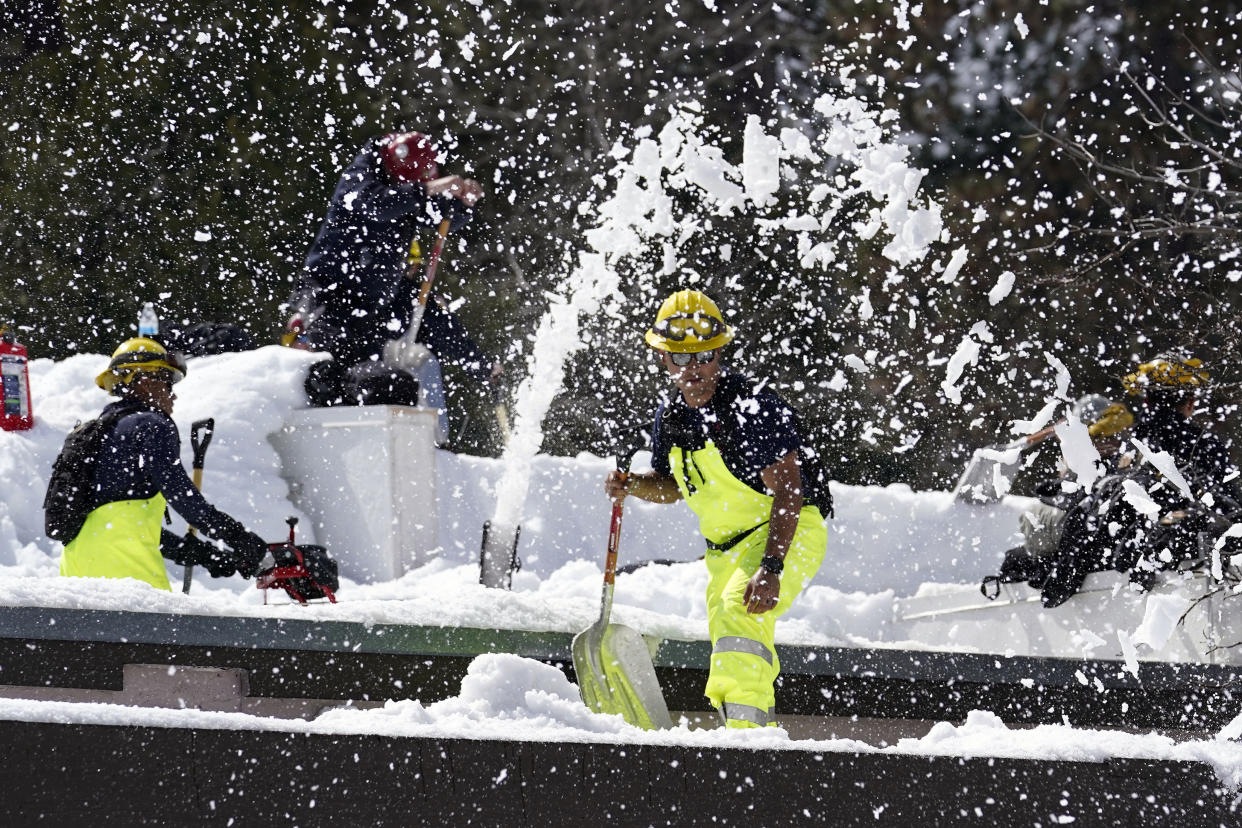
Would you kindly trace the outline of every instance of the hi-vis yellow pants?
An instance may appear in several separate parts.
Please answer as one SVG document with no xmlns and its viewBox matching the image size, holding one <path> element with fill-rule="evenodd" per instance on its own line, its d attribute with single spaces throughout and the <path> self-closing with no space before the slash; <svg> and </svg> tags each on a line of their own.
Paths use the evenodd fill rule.
<svg viewBox="0 0 1242 828">
<path fill-rule="evenodd" d="M 718 449 L 709 441 L 703 449 L 688 453 L 674 446 L 669 457 L 673 474 L 685 500 L 699 518 L 701 531 L 709 543 L 706 559 L 709 576 L 706 599 L 709 630 L 714 648 L 705 693 L 712 704 L 723 712 L 728 727 L 775 726 L 774 683 L 781 670 L 774 646 L 776 620 L 785 613 L 821 565 L 827 546 L 827 528 L 818 508 L 805 505 L 800 513 L 798 527 L 786 556 L 778 604 L 763 614 L 748 613 L 742 599 L 747 583 L 757 570 L 766 546 L 773 498 L 748 487 L 729 471 Z M 749 535 L 726 550 L 712 546 L 730 546 L 729 541 L 752 529 Z"/>
<path fill-rule="evenodd" d="M 160 493 L 149 499 L 117 501 L 96 508 L 88 515 L 81 531 L 65 548 L 60 565 L 60 575 L 67 576 L 120 578 L 130 577 L 143 581 L 159 589 L 171 590 L 160 549 L 160 531 L 167 501 Z"/>
</svg>

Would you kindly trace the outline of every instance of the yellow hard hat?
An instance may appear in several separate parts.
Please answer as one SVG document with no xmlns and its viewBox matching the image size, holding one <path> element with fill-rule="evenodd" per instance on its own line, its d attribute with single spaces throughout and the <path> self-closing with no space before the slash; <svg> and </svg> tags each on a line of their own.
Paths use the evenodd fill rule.
<svg viewBox="0 0 1242 828">
<path fill-rule="evenodd" d="M 725 324 L 719 308 L 711 298 L 696 290 L 681 290 L 668 297 L 660 307 L 654 325 L 645 334 L 645 341 L 655 349 L 676 353 L 691 353 L 713 350 L 726 344 L 734 338 L 734 328 Z"/>
<path fill-rule="evenodd" d="M 1139 395 L 1154 387 L 1189 390 L 1206 386 L 1210 378 L 1201 360 L 1194 358 L 1182 359 L 1176 356 L 1162 355 L 1149 362 L 1141 364 L 1136 372 L 1126 375 L 1122 380 L 1123 387 L 1130 395 Z"/>
<path fill-rule="evenodd" d="M 170 352 L 159 342 L 145 337 L 127 339 L 113 352 L 108 368 L 95 378 L 96 385 L 112 394 L 119 385 L 126 385 L 140 372 L 167 371 L 172 383 L 176 383 L 183 379 L 187 371 L 185 360 L 178 354 Z"/>
</svg>

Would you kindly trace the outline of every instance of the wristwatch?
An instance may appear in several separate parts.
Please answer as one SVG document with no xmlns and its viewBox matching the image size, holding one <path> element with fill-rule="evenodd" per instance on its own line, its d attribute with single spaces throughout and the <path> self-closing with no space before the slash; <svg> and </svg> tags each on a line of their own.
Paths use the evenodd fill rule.
<svg viewBox="0 0 1242 828">
<path fill-rule="evenodd" d="M 760 566 L 771 574 L 780 575 L 783 571 L 784 564 L 783 559 L 777 558 L 773 556 L 766 556 L 762 558 Z"/>
</svg>

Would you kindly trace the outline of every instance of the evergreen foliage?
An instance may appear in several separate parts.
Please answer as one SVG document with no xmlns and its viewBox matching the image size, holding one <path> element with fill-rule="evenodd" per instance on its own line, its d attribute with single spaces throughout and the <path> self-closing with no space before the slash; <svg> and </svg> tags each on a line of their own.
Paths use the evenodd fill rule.
<svg viewBox="0 0 1242 828">
<path fill-rule="evenodd" d="M 955 285 L 941 283 L 932 262 L 899 273 L 873 243 L 860 243 L 811 290 L 790 295 L 787 279 L 797 254 L 771 238 L 750 238 L 729 217 L 716 218 L 681 267 L 663 273 L 658 249 L 635 258 L 625 308 L 587 323 L 592 348 L 576 357 L 547 425 L 547 451 L 607 453 L 625 428 L 645 423 L 663 380 L 640 340 L 662 295 L 689 282 L 714 294 L 741 330 L 740 367 L 768 375 L 835 449 L 839 480 L 933 486 L 951 481 L 966 454 L 1039 406 L 1052 387 L 1045 350 L 1065 361 L 1080 392 L 1120 393 L 1116 381 L 1138 360 L 1176 344 L 1203 354 L 1228 389 L 1239 356 L 1237 236 L 1185 231 L 1188 210 L 1237 215 L 1238 139 L 1226 91 L 1238 89 L 1238 3 L 1219 3 L 1202 12 L 1175 4 L 986 2 L 923 4 L 833 0 L 786 7 L 757 2 L 427 3 L 406 7 L 383 0 L 165 4 L 142 0 L 93 0 L 63 8 L 64 45 L 30 49 L 29 26 L 0 43 L 0 191 L 3 195 L 0 320 L 15 323 L 34 356 L 107 351 L 132 331 L 141 301 L 156 301 L 165 321 L 239 321 L 262 342 L 273 342 L 284 321 L 281 309 L 343 166 L 370 135 L 406 128 L 433 134 L 446 154 L 444 169 L 477 178 L 489 192 L 475 222 L 449 246 L 438 283 L 483 348 L 506 356 L 510 377 L 519 378 L 529 337 L 570 269 L 616 161 L 611 153 L 643 127 L 661 128 L 670 108 L 692 102 L 735 163 L 746 115 L 759 114 L 771 129 L 798 125 L 796 103 L 849 84 L 896 112 L 954 238 L 934 263 L 962 244 L 971 254 Z M 1193 168 L 1203 151 L 1154 130 L 1133 81 L 1158 103 L 1203 102 L 1203 84 L 1215 85 L 1217 106 L 1183 115 L 1203 142 L 1235 160 L 1218 168 L 1217 200 L 1176 201 L 1173 189 L 1150 179 L 1173 162 Z M 946 403 L 940 388 L 946 360 L 980 320 L 996 335 L 969 374 L 978 386 L 960 408 Z M 486 400 L 477 388 L 451 382 L 456 427 L 475 451 L 495 450 Z M 1005 270 L 1017 275 L 1013 295 L 993 306 L 987 292 Z M 867 374 L 841 367 L 846 355 L 873 356 Z M 1134 241 L 1155 217 L 1175 226 Z M 837 70 L 852 63 L 866 68 L 846 81 Z M 1085 164 L 1075 145 L 1111 166 Z"/>
</svg>

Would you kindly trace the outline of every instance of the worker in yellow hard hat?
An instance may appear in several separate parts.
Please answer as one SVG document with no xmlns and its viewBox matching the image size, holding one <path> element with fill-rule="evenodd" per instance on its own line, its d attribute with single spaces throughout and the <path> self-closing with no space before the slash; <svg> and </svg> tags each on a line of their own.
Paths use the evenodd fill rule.
<svg viewBox="0 0 1242 828">
<path fill-rule="evenodd" d="M 780 669 L 774 645 L 775 624 L 818 570 L 827 546 L 825 515 L 832 514 L 826 476 L 800 432 L 795 411 L 764 384 L 724 368 L 724 349 L 736 336 L 713 300 L 698 290 L 681 290 L 665 300 L 645 336 L 678 392 L 672 400 L 657 409 L 653 434 L 653 471 L 643 474 L 609 473 L 604 488 L 613 499 L 631 495 L 652 502 L 684 501 L 697 514 L 706 545 L 708 623 L 713 649 L 705 694 L 730 727 L 776 726 L 774 684 Z"/>
<path fill-rule="evenodd" d="M 114 352 L 106 369 L 96 377 L 96 384 L 117 398 L 98 417 L 74 430 L 56 462 L 44 504 L 47 534 L 66 543 L 59 573 L 69 576 L 136 578 L 164 591 L 170 589 L 163 558 L 185 565 L 203 565 L 213 576 L 224 577 L 236 572 L 251 578 L 267 550 L 267 543 L 232 518 L 210 505 L 194 486 L 181 463 L 179 436 L 171 415 L 176 397 L 172 387 L 186 376 L 186 361 L 153 339 L 138 337 L 123 342 Z M 192 525 L 228 546 L 213 544 L 191 536 L 182 538 L 162 529 L 167 504 Z"/>
<path fill-rule="evenodd" d="M 1181 467 L 1190 467 L 1219 482 L 1228 476 L 1233 467 L 1228 449 L 1222 441 L 1191 420 L 1209 386 L 1210 374 L 1200 359 L 1174 353 L 1164 353 L 1141 365 L 1121 380 L 1128 394 L 1141 398 L 1142 403 L 1134 433 L 1135 438 L 1152 450 L 1168 452 Z"/>
</svg>

